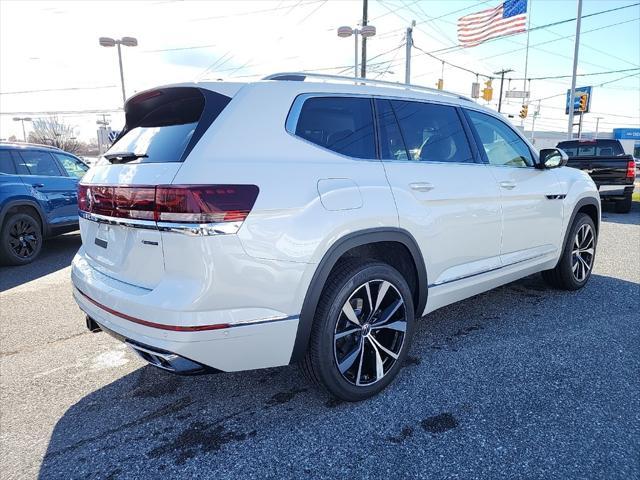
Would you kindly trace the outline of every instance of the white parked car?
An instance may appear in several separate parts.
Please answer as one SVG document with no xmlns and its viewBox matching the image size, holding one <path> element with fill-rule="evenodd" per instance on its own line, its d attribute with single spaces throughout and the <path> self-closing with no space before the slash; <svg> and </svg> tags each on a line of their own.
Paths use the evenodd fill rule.
<svg viewBox="0 0 640 480">
<path fill-rule="evenodd" d="M 126 127 L 108 153 L 82 179 L 79 202 L 82 246 L 72 264 L 73 293 L 92 330 L 104 330 L 123 340 L 152 365 L 178 373 L 227 372 L 300 363 L 310 378 L 335 396 L 351 401 L 363 400 L 385 388 L 397 374 L 408 351 L 418 316 L 539 271 L 555 287 L 572 290 L 585 286 L 593 267 L 600 217 L 599 194 L 587 173 L 564 167 L 567 155 L 556 149 L 537 151 L 498 114 L 454 93 L 399 84 L 303 74 L 279 74 L 254 83 L 196 83 L 162 87 L 137 94 L 126 102 Z"/>
</svg>

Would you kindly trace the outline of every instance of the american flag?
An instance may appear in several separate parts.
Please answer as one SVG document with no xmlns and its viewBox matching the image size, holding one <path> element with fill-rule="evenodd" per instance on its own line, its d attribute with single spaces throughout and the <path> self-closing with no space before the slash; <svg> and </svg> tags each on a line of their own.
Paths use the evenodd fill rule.
<svg viewBox="0 0 640 480">
<path fill-rule="evenodd" d="M 527 0 L 507 0 L 493 8 L 484 10 L 458 18 L 458 38 L 460 46 L 469 47 L 476 46 L 489 39 L 501 36 L 513 34 L 526 31 L 527 11 Z"/>
</svg>

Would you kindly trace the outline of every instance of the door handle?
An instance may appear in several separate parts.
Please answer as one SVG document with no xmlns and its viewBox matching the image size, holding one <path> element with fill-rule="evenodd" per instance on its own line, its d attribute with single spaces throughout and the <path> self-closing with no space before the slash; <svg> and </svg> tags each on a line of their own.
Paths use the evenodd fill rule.
<svg viewBox="0 0 640 480">
<path fill-rule="evenodd" d="M 505 189 L 509 189 L 510 190 L 515 188 L 516 187 L 516 183 L 512 181 L 504 181 L 500 182 L 500 187 Z"/>
<path fill-rule="evenodd" d="M 430 191 L 435 188 L 431 183 L 425 182 L 418 182 L 416 183 L 412 183 L 409 185 L 412 190 L 423 192 L 427 192 Z"/>
<path fill-rule="evenodd" d="M 40 183 L 35 183 L 31 185 L 33 186 L 31 187 L 38 188 L 43 188 L 44 186 L 44 184 Z"/>
</svg>

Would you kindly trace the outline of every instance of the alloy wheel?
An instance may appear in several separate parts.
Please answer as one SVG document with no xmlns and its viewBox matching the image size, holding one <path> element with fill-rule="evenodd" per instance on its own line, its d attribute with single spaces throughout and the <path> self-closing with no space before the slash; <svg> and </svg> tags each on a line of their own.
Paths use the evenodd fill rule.
<svg viewBox="0 0 640 480">
<path fill-rule="evenodd" d="M 343 306 L 338 316 L 334 333 L 334 356 L 338 369 L 345 380 L 356 386 L 368 386 L 380 381 L 390 370 L 397 361 L 403 346 L 407 327 L 407 321 L 405 303 L 397 288 L 388 281 L 379 279 L 369 281 L 355 289 Z"/>
<path fill-rule="evenodd" d="M 572 254 L 572 272 L 576 281 L 583 282 L 587 277 L 592 268 L 593 264 L 595 249 L 595 234 L 590 224 L 585 224 L 580 227 L 576 233 L 573 245 Z"/>
<path fill-rule="evenodd" d="M 9 246 L 10 248 L 16 256 L 22 259 L 27 259 L 34 255 L 38 247 L 38 238 L 37 225 L 27 220 L 21 219 L 12 225 L 9 231 Z"/>
</svg>

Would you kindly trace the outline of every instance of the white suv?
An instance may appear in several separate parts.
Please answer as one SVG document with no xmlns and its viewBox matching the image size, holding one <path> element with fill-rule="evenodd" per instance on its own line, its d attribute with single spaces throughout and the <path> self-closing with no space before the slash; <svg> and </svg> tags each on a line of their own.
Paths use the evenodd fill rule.
<svg viewBox="0 0 640 480">
<path fill-rule="evenodd" d="M 89 329 L 106 331 L 126 342 L 143 358 L 157 367 L 183 374 L 263 368 L 300 362 L 309 377 L 337 397 L 352 401 L 364 399 L 386 387 L 397 374 L 409 348 L 416 318 L 452 303 L 539 271 L 555 287 L 578 290 L 588 281 L 593 266 L 600 216 L 599 194 L 587 173 L 564 167 L 567 155 L 555 149 L 538 152 L 498 114 L 456 94 L 401 84 L 302 74 L 280 74 L 249 84 L 217 82 L 165 86 L 138 94 L 126 101 L 126 127 L 108 153 L 84 176 L 79 191 L 80 224 L 83 245 L 72 263 L 73 296 L 85 313 Z"/>
</svg>

